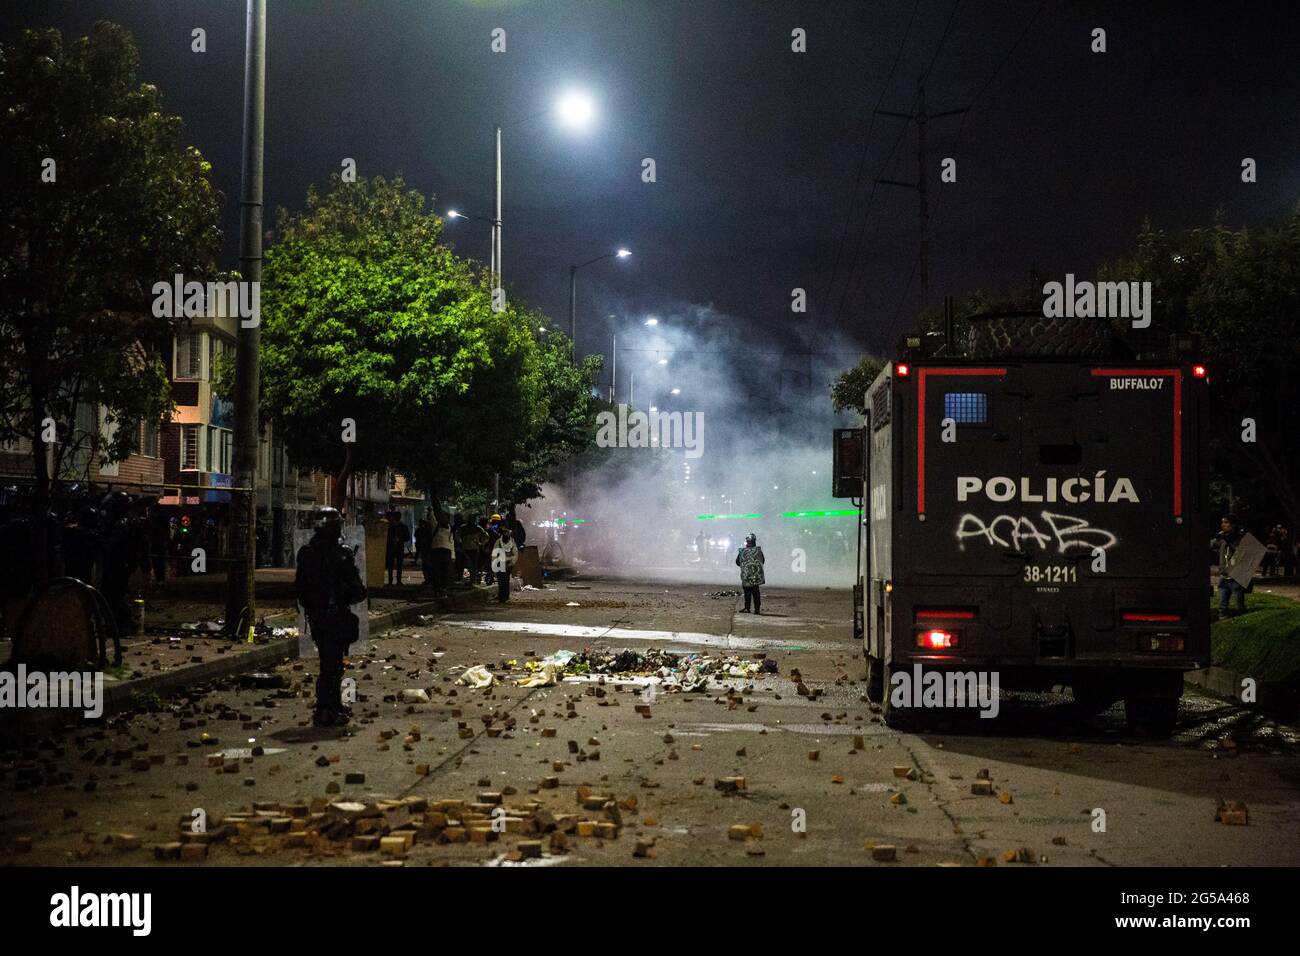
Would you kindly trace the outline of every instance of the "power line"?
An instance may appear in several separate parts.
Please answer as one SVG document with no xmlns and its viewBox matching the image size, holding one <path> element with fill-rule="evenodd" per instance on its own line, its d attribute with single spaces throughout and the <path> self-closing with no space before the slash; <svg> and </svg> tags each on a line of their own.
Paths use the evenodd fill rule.
<svg viewBox="0 0 1300 956">
<path fill-rule="evenodd" d="M 943 49 L 961 0 L 955 0 L 936 47 L 918 85 L 918 93 L 910 108 L 918 112 L 920 123 L 924 123 L 924 84 L 931 74 L 939 56 Z M 864 217 L 857 239 L 850 269 L 850 275 L 840 298 L 840 304 L 836 314 L 841 316 L 854 287 L 854 275 L 857 271 L 862 244 L 865 237 L 869 215 Z M 901 142 L 906 130 L 905 125 L 902 129 L 873 184 L 872 197 Z M 924 193 L 921 202 L 923 230 L 923 246 L 925 241 L 924 235 L 926 218 Z M 920 161 L 923 165 L 924 144 L 923 134 L 919 147 Z M 900 116 L 880 110 L 878 103 L 875 114 Z M 867 211 L 870 212 L 870 198 Z"/>
<path fill-rule="evenodd" d="M 915 0 L 903 37 L 874 109 L 870 114 L 867 131 L 846 210 L 845 220 L 841 228 L 831 275 L 819 311 L 819 318 L 824 318 L 842 258 L 844 244 L 852 218 L 853 209 L 859 191 L 875 123 L 876 113 L 888 91 L 907 43 L 920 1 Z M 874 194 L 874 184 L 872 194 L 868 197 L 866 214 L 869 214 L 871 201 Z"/>
<path fill-rule="evenodd" d="M 953 153 L 957 152 L 956 147 L 960 145 L 966 122 L 970 113 L 1003 69 L 1032 28 L 1046 4 L 1046 0 L 1041 0 L 1034 13 L 1027 22 L 1024 28 L 984 83 L 971 99 L 971 105 L 964 113 L 955 135 Z M 912 269 L 890 323 L 890 328 L 896 328 L 912 282 L 915 277 L 920 261 L 919 253 L 914 261 Z M 942 192 L 935 203 L 935 213 L 936 217 L 943 198 Z"/>
</svg>

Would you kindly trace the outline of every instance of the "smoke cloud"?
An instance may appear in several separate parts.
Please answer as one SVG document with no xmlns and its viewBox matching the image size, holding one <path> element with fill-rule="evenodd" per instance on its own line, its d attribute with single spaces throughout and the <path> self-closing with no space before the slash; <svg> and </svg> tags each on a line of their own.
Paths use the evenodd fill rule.
<svg viewBox="0 0 1300 956">
<path fill-rule="evenodd" d="M 851 500 L 831 497 L 831 428 L 859 424 L 853 416 L 833 414 L 828 389 L 834 377 L 857 362 L 859 349 L 821 337 L 811 354 L 807 345 L 765 334 L 704 304 L 668 303 L 652 308 L 609 307 L 611 334 L 618 335 L 615 403 L 636 411 L 703 416 L 702 454 L 683 447 L 617 447 L 596 449 L 574 464 L 573 476 L 542 487 L 544 497 L 519 513 L 530 525 L 529 544 L 558 539 L 567 563 L 584 572 L 740 586 L 735 552 L 753 532 L 765 554 L 769 587 L 851 587 L 856 577 L 856 511 Z M 585 341 L 588 351 L 602 351 L 606 359 L 600 397 L 610 398 L 611 342 L 599 349 L 593 336 Z"/>
</svg>

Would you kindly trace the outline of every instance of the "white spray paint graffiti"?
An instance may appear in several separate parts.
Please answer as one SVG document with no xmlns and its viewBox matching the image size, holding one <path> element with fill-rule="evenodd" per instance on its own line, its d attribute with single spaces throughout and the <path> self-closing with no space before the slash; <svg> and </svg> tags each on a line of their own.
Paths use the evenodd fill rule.
<svg viewBox="0 0 1300 956">
<path fill-rule="evenodd" d="M 998 515 L 988 522 L 974 514 L 965 514 L 961 518 L 955 535 L 963 551 L 966 538 L 982 537 L 988 545 L 1023 550 L 1022 545 L 1030 542 L 1043 550 L 1049 550 L 1054 541 L 1060 554 L 1068 554 L 1072 548 L 1090 552 L 1096 549 L 1107 550 L 1118 542 L 1117 536 L 1107 530 L 1090 526 L 1086 519 L 1044 511 L 1040 515 L 1050 532 L 1040 530 L 1030 517 L 1005 514 Z"/>
</svg>

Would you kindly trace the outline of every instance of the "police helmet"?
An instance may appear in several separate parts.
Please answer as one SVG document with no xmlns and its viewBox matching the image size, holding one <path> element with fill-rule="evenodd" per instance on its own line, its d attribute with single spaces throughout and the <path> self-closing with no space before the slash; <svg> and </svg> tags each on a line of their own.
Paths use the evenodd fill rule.
<svg viewBox="0 0 1300 956">
<path fill-rule="evenodd" d="M 317 530 L 322 530 L 330 527 L 341 528 L 343 521 L 342 515 L 335 507 L 324 506 L 316 509 L 314 513 L 313 527 Z"/>
</svg>

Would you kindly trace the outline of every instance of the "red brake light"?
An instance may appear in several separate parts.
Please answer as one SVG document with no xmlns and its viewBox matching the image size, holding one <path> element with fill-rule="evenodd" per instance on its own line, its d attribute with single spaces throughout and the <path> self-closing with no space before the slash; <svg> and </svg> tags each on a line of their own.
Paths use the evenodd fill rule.
<svg viewBox="0 0 1300 956">
<path fill-rule="evenodd" d="M 1182 614 L 1159 612 L 1124 612 L 1121 620 L 1132 622 L 1161 623 L 1182 622 L 1183 618 Z"/>
<path fill-rule="evenodd" d="M 1195 378 L 1204 378 L 1207 373 L 1206 367 L 1200 364 L 1193 366 L 1192 372 Z"/>
<path fill-rule="evenodd" d="M 910 366 L 904 363 L 898 363 L 895 367 L 896 372 L 899 377 L 904 378 L 908 377 L 910 373 Z"/>
<path fill-rule="evenodd" d="M 958 636 L 953 632 L 936 629 L 917 633 L 917 646 L 926 649 L 948 649 L 958 646 Z"/>
<path fill-rule="evenodd" d="M 916 621 L 937 619 L 944 620 L 973 620 L 975 616 L 974 610 L 968 609 L 936 608 L 916 608 L 914 616 Z"/>
</svg>

